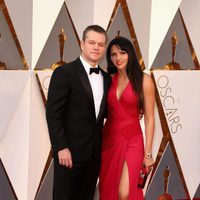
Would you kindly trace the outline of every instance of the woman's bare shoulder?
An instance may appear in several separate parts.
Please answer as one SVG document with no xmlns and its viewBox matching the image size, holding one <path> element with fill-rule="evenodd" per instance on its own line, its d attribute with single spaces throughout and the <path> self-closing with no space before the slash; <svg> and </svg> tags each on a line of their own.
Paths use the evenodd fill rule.
<svg viewBox="0 0 200 200">
<path fill-rule="evenodd" d="M 150 74 L 144 73 L 143 76 L 143 87 L 145 91 L 146 89 L 149 90 L 154 90 L 155 88 L 153 80 Z"/>
</svg>

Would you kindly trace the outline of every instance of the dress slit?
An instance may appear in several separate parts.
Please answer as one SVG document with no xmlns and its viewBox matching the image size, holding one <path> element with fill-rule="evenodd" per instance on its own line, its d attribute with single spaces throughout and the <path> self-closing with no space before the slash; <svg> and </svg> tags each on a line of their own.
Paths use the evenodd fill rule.
<svg viewBox="0 0 200 200">
<path fill-rule="evenodd" d="M 119 190 L 118 188 L 118 194 L 120 190 L 120 183 L 122 175 L 122 172 L 123 170 L 125 164 L 127 168 L 128 178 L 128 195 L 129 197 L 130 183 L 129 179 L 130 181 L 129 175 L 130 177 L 128 164 L 126 160 L 124 160 L 123 163 L 121 171 L 121 174 L 119 182 L 119 188 L 118 186 Z M 129 198 L 128 197 L 128 199 L 129 199 Z"/>
</svg>

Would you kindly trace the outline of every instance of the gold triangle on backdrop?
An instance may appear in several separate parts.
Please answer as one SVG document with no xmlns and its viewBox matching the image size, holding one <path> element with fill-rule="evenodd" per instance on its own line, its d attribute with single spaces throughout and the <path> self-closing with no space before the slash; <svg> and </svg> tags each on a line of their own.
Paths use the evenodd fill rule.
<svg viewBox="0 0 200 200">
<path fill-rule="evenodd" d="M 21 65 L 20 65 L 16 67 L 11 66 L 6 62 L 10 63 L 9 58 L 8 60 L 4 60 L 3 63 L 5 63 L 6 68 L 9 69 L 13 69 L 11 68 L 18 69 L 28 69 L 28 66 L 25 58 L 19 41 L 16 33 L 12 22 L 7 8 L 5 3 L 4 0 L 0 0 L 0 12 L 2 12 L 6 21 L 7 25 L 9 28 L 10 33 L 12 36 L 12 38 L 16 47 L 16 51 L 17 51 L 21 60 Z M 14 50 L 9 47 L 8 47 L 7 51 L 13 52 Z M 5 39 L 3 33 L 1 33 L 1 40 L 3 40 Z M 4 41 L 7 43 L 11 43 L 13 41 Z M 0 29 L 0 33 L 1 32 L 5 30 Z M 6 53 L 10 54 L 9 52 Z M 4 50 L 5 52 L 5 49 Z"/>
</svg>

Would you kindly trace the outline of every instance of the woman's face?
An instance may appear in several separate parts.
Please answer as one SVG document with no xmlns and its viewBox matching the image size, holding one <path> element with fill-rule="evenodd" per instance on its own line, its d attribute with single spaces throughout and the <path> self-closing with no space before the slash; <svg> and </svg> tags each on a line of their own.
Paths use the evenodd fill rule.
<svg viewBox="0 0 200 200">
<path fill-rule="evenodd" d="M 126 70 L 127 65 L 128 61 L 128 53 L 125 51 L 119 48 L 118 46 L 114 45 L 111 48 L 111 60 L 115 66 L 118 70 Z"/>
</svg>

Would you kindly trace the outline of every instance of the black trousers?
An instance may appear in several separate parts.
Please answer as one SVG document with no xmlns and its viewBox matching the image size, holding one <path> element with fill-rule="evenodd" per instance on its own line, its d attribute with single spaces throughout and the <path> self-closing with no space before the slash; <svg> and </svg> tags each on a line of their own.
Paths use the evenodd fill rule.
<svg viewBox="0 0 200 200">
<path fill-rule="evenodd" d="M 86 162 L 74 162 L 73 165 L 72 169 L 67 168 L 59 164 L 58 159 L 54 158 L 54 175 L 53 196 L 53 200 L 93 200 L 96 187 L 96 184 L 99 172 L 100 166 L 100 161 L 90 160 Z"/>
</svg>

